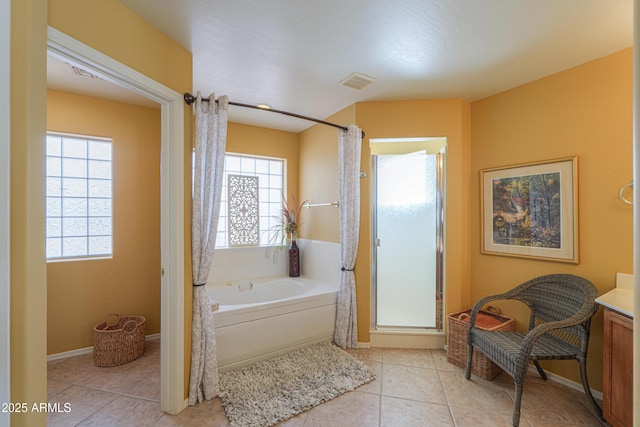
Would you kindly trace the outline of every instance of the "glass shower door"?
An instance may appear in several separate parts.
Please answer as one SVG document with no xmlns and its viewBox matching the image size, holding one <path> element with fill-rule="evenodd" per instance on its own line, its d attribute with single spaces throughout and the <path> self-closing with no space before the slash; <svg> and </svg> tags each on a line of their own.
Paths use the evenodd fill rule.
<svg viewBox="0 0 640 427">
<path fill-rule="evenodd" d="M 376 296 L 376 325 L 382 327 L 440 328 L 437 280 L 439 272 L 438 261 L 438 213 L 439 209 L 438 164 L 438 154 L 418 153 L 398 155 L 374 155 L 375 174 L 374 245 Z"/>
</svg>

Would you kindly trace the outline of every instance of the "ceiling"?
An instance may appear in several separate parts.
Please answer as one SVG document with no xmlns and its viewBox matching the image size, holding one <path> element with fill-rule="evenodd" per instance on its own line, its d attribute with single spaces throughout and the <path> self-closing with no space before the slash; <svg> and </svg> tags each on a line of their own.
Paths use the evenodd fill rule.
<svg viewBox="0 0 640 427">
<path fill-rule="evenodd" d="M 231 101 L 253 104 L 268 104 L 273 108 L 322 119 L 356 102 L 383 100 L 461 98 L 474 101 L 620 50 L 633 46 L 633 0 L 326 0 L 318 1 L 284 0 L 119 0 L 193 54 L 193 93 L 228 95 Z M 266 112 L 231 106 L 228 113 L 231 121 L 298 132 L 314 123 Z M 375 78 L 372 84 L 359 91 L 338 84 L 353 71 Z"/>
<path fill-rule="evenodd" d="M 76 64 L 72 64 L 49 53 L 47 60 L 47 87 L 51 89 L 71 93 L 96 97 L 104 99 L 156 108 L 160 108 L 159 104 L 133 92 L 127 90 L 105 80 L 92 73 L 91 71 L 81 68 Z"/>
</svg>

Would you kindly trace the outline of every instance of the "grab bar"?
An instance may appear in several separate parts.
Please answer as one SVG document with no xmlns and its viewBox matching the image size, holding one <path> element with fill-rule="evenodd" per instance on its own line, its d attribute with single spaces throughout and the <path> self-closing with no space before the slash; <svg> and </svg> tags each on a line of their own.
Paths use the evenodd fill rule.
<svg viewBox="0 0 640 427">
<path fill-rule="evenodd" d="M 333 201 L 335 202 L 316 203 L 312 204 L 308 202 L 304 204 L 304 208 L 305 207 L 308 209 L 312 207 L 329 206 L 335 207 L 338 208 L 339 206 L 339 201 Z"/>
</svg>

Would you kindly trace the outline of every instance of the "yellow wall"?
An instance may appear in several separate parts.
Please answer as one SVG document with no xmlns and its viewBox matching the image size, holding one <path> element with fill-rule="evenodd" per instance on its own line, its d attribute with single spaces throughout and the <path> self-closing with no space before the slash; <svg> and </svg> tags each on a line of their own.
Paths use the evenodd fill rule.
<svg viewBox="0 0 640 427">
<path fill-rule="evenodd" d="M 190 53 L 135 14 L 116 0 L 107 0 L 98 2 L 79 0 L 48 0 L 48 24 L 68 35 L 182 94 L 192 90 L 192 57 Z M 184 330 L 185 344 L 185 398 L 188 393 L 188 382 L 190 370 L 191 330 L 192 313 L 191 246 L 190 238 L 191 222 L 191 151 L 192 129 L 189 125 L 192 115 L 191 108 L 185 105 L 185 258 L 184 262 L 185 274 L 184 296 L 185 300 L 185 326 Z"/>
<path fill-rule="evenodd" d="M 298 183 L 299 161 L 298 134 L 282 131 L 235 123 L 228 123 L 227 144 L 226 151 L 231 153 L 246 154 L 261 156 L 282 158 L 286 159 L 286 163 L 287 193 L 298 196 Z"/>
<path fill-rule="evenodd" d="M 339 129 L 323 125 L 316 125 L 300 133 L 300 172 L 299 176 L 300 192 L 300 200 L 308 200 L 313 203 L 322 203 L 335 201 L 339 199 L 338 167 L 338 135 Z M 340 243 L 339 222 L 339 209 L 325 209 L 303 209 L 302 236 L 307 239 L 324 241 L 336 243 Z M 338 124 L 351 124 L 356 122 L 356 109 L 355 104 L 326 119 L 327 121 Z"/>
<path fill-rule="evenodd" d="M 628 49 L 473 103 L 471 109 L 471 189 L 471 264 L 472 268 L 471 299 L 475 301 L 483 296 L 501 292 L 535 276 L 550 273 L 571 273 L 590 279 L 603 294 L 615 286 L 615 272 L 632 273 L 633 228 L 631 207 L 623 203 L 618 196 L 619 189 L 632 179 L 632 50 Z M 480 254 L 481 243 L 479 177 L 482 169 L 564 157 L 578 156 L 580 265 Z M 602 390 L 602 315 L 600 310 L 593 321 L 589 357 L 589 376 L 592 387 Z M 547 364 L 557 374 L 579 382 L 578 364 L 570 362 Z M 518 329 L 524 328 L 528 322 L 526 310 L 504 304 L 505 311 L 516 318 Z"/>
<path fill-rule="evenodd" d="M 370 312 L 370 244 L 371 240 L 370 225 L 370 159 L 369 138 L 447 137 L 446 170 L 446 198 L 445 287 L 445 312 L 457 311 L 469 304 L 469 238 L 470 224 L 469 201 L 469 103 L 459 99 L 444 100 L 397 101 L 389 102 L 366 102 L 357 104 L 357 124 L 367 133 L 363 143 L 361 170 L 367 171 L 367 178 L 361 180 L 361 222 L 358 259 L 356 265 L 356 272 L 358 303 L 358 341 L 369 342 Z"/>
<path fill-rule="evenodd" d="M 115 0 L 92 2 L 81 0 L 11 0 L 11 237 L 11 396 L 16 402 L 46 402 L 46 312 L 47 300 L 44 240 L 44 141 L 46 129 L 46 44 L 48 24 L 179 92 L 192 90 L 192 55 Z M 185 308 L 186 360 L 190 360 L 191 286 L 185 286 Z M 44 425 L 45 413 L 12 414 L 12 425 Z M 185 158 L 185 189 L 190 189 L 190 155 Z M 190 285 L 190 250 L 185 253 L 185 283 Z M 190 230 L 190 204 L 185 209 L 185 230 Z M 185 140 L 191 141 L 191 129 L 188 125 L 185 130 Z M 185 106 L 185 120 L 192 116 L 190 109 Z M 188 382 L 189 363 L 185 367 L 185 378 Z M 190 152 L 190 144 L 185 144 L 185 152 Z M 190 191 L 185 191 L 185 199 L 190 196 Z M 185 231 L 185 241 L 189 235 Z"/>
<path fill-rule="evenodd" d="M 116 0 L 107 0 L 98 2 L 81 0 L 48 0 L 48 24 L 68 35 L 180 93 L 192 91 L 192 58 L 191 54 Z M 192 129 L 189 125 L 192 116 L 191 108 L 185 105 L 185 216 L 185 258 L 184 262 L 185 274 L 184 278 L 185 320 L 184 334 L 185 340 L 185 397 L 188 393 L 188 382 L 190 370 L 191 328 L 192 314 L 191 243 L 190 239 L 191 221 L 191 152 Z"/>
<path fill-rule="evenodd" d="M 469 278 L 469 243 L 468 236 L 470 227 L 469 212 L 469 104 L 461 100 L 370 102 L 358 103 L 341 111 L 327 120 L 341 124 L 356 123 L 365 133 L 362 149 L 361 170 L 367 173 L 367 177 L 361 180 L 361 210 L 359 248 L 355 271 L 357 288 L 358 342 L 369 342 L 371 285 L 370 280 L 370 155 L 369 138 L 446 137 L 448 145 L 447 156 L 447 199 L 446 306 L 448 311 L 453 311 L 469 304 L 468 288 Z M 301 197 L 320 202 L 338 200 L 337 154 L 337 130 L 323 126 L 315 126 L 301 134 L 301 172 L 300 177 Z M 305 220 L 304 237 L 311 239 L 332 242 L 340 242 L 338 212 L 310 210 Z"/>
<path fill-rule="evenodd" d="M 10 148 L 11 152 L 10 201 L 10 297 L 11 301 L 10 326 L 10 393 L 12 402 L 39 403 L 47 400 L 46 377 L 46 283 L 44 228 L 44 141 L 46 126 L 45 98 L 46 94 L 46 23 L 47 4 L 45 0 L 11 0 L 11 62 L 10 79 L 11 87 Z M 45 413 L 11 413 L 11 426 L 45 425 Z"/>
<path fill-rule="evenodd" d="M 631 211 L 618 203 L 617 190 L 631 178 L 631 52 L 626 51 L 472 104 L 472 122 L 469 128 L 469 105 L 458 100 L 369 103 L 356 104 L 357 123 L 370 137 L 447 136 L 450 147 L 447 176 L 448 201 L 447 212 L 447 311 L 466 306 L 481 296 L 505 289 L 529 277 L 550 271 L 576 272 L 594 281 L 602 291 L 612 288 L 614 271 L 631 271 Z M 39 402 L 46 400 L 46 272 L 44 258 L 44 195 L 43 180 L 46 82 L 46 24 L 50 25 L 181 93 L 192 89 L 191 55 L 115 0 L 11 0 L 11 235 L 11 394 L 14 401 Z M 579 266 L 479 255 L 479 227 L 478 172 L 483 168 L 568 155 L 580 156 L 580 214 L 581 262 Z M 361 249 L 357 267 L 360 341 L 368 341 L 368 248 Z M 185 360 L 190 360 L 191 298 L 190 245 L 190 203 L 185 203 Z M 596 318 L 591 355 L 592 377 L 600 375 L 601 319 Z M 190 196 L 191 126 L 185 126 L 185 202 Z M 44 414 L 12 415 L 12 425 L 38 425 L 44 422 Z M 368 217 L 362 219 L 361 245 L 368 244 Z M 335 234 L 319 235 L 312 231 L 314 239 L 335 241 Z M 363 203 L 368 203 L 368 182 L 363 180 Z M 185 123 L 190 123 L 191 110 L 185 107 Z M 189 362 L 185 363 L 185 378 L 188 382 Z M 575 377 L 575 369 L 566 374 Z M 564 367 L 556 370 L 564 375 Z"/>
<path fill-rule="evenodd" d="M 47 263 L 47 339 L 48 355 L 93 346 L 93 327 L 111 313 L 123 315 L 143 315 L 146 319 L 145 334 L 160 333 L 160 144 L 161 132 L 160 110 L 48 90 L 47 99 L 47 131 L 112 138 L 113 170 L 113 257 L 108 259 L 52 262 Z"/>
</svg>

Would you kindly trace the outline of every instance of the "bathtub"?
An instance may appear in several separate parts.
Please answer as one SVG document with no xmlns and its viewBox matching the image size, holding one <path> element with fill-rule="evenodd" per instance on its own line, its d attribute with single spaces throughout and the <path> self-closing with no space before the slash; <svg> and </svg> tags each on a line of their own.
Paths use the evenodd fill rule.
<svg viewBox="0 0 640 427">
<path fill-rule="evenodd" d="M 219 371 L 223 372 L 263 360 L 299 348 L 318 342 L 332 340 L 334 331 L 337 295 L 337 286 L 321 283 L 304 277 L 292 278 L 288 277 L 244 280 L 226 283 L 206 285 L 211 300 L 219 303 L 219 308 L 213 312 L 217 343 Z"/>
</svg>

